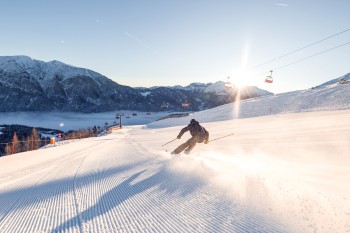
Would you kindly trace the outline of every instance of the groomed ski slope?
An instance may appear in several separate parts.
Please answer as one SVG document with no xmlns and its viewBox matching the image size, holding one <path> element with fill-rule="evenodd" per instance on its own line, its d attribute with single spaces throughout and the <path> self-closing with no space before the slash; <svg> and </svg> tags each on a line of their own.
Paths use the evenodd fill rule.
<svg viewBox="0 0 350 233">
<path fill-rule="evenodd" d="M 154 129 L 143 126 L 127 127 L 106 136 L 86 139 L 55 147 L 0 158 L 0 232 L 350 232 L 350 226 L 350 168 L 350 110 L 343 111 L 298 113 L 204 123 L 212 139 L 235 132 L 234 136 L 211 142 L 207 145 L 198 144 L 190 156 L 172 157 L 169 152 L 189 137 L 188 133 L 178 140 L 164 147 L 160 146 L 176 137 L 182 126 Z"/>
</svg>

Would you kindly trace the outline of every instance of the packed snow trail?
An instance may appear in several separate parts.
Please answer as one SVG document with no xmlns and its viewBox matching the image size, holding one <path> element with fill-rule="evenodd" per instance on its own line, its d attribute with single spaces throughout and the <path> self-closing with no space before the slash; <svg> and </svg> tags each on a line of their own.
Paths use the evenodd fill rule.
<svg viewBox="0 0 350 233">
<path fill-rule="evenodd" d="M 191 155 L 172 157 L 168 152 L 187 139 L 188 134 L 164 147 L 160 146 L 176 136 L 182 127 L 151 129 L 141 126 L 129 127 L 103 137 L 90 138 L 51 148 L 17 154 L 0 158 L 0 232 L 349 232 L 350 201 L 348 197 L 350 177 L 350 134 L 350 111 L 289 114 L 209 123 L 204 124 L 213 139 L 232 132 L 236 135 L 206 145 L 198 144 Z"/>
<path fill-rule="evenodd" d="M 180 162 L 176 168 L 179 172 L 187 171 L 191 174 L 198 173 L 208 181 L 220 188 L 235 200 L 250 206 L 265 215 L 278 216 L 284 224 L 288 224 L 296 232 L 350 232 L 350 201 L 349 197 L 350 189 L 350 127 L 350 110 L 339 111 L 299 113 L 294 113 L 209 123 L 201 123 L 210 133 L 211 139 L 235 132 L 235 136 L 221 139 L 207 145 L 199 144 L 194 150 L 193 159 L 186 163 L 186 167 Z M 181 127 L 153 129 L 166 124 L 171 125 L 171 123 L 186 125 L 195 114 L 186 118 L 179 118 L 175 123 L 173 119 L 151 123 L 150 135 L 157 134 L 159 138 L 170 139 L 169 134 L 176 136 Z M 186 141 L 184 136 L 182 141 L 166 147 L 170 151 L 180 143 Z M 199 169 L 198 163 L 204 165 L 204 169 Z M 135 138 L 143 135 L 135 133 Z M 205 113 L 200 116 L 205 120 Z M 212 115 L 208 113 L 208 119 Z M 149 140 L 149 144 L 155 148 Z"/>
<path fill-rule="evenodd" d="M 130 137 L 129 132 L 125 130 L 105 137 L 87 139 L 58 147 L 44 150 L 28 152 L 12 157 L 19 162 L 21 156 L 32 156 L 36 153 L 45 156 L 62 151 L 60 159 L 53 161 L 44 161 L 36 165 L 38 169 L 33 165 L 16 173 L 10 172 L 1 175 L 0 194 L 0 232 L 245 232 L 249 231 L 270 232 L 285 232 L 286 228 L 276 220 L 253 212 L 247 207 L 231 200 L 199 176 L 188 174 L 177 173 L 170 168 L 172 160 L 168 157 L 150 153 L 144 146 Z M 11 160 L 11 156 L 0 159 Z M 77 152 L 75 148 L 85 148 Z"/>
</svg>

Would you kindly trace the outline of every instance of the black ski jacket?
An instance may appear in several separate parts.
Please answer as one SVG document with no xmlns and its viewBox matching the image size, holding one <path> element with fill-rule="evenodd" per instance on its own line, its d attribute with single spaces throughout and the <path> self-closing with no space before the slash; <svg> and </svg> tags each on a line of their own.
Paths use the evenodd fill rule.
<svg viewBox="0 0 350 233">
<path fill-rule="evenodd" d="M 190 131 L 190 133 L 192 136 L 193 137 L 199 137 L 204 141 L 208 141 L 209 139 L 209 132 L 197 122 L 193 124 L 190 124 L 186 127 L 181 130 L 178 136 L 179 139 L 185 132 Z"/>
</svg>

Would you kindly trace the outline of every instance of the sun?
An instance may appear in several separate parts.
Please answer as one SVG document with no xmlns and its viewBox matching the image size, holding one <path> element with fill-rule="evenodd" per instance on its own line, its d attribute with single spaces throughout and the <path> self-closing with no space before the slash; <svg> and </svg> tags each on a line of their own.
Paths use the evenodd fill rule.
<svg viewBox="0 0 350 233">
<path fill-rule="evenodd" d="M 250 50 L 249 41 L 246 41 L 245 45 L 243 48 L 242 52 L 241 65 L 237 67 L 233 71 L 232 81 L 232 85 L 238 89 L 241 89 L 252 84 L 252 79 L 251 81 L 252 76 L 252 72 L 248 69 L 247 68 L 248 64 L 248 60 L 250 52 Z"/>
<path fill-rule="evenodd" d="M 251 81 L 252 81 L 250 77 L 252 76 L 247 72 L 239 72 L 232 78 L 232 82 L 233 86 L 239 89 L 252 85 Z"/>
<path fill-rule="evenodd" d="M 240 89 L 245 87 L 249 85 L 248 84 L 245 78 L 243 77 L 238 77 L 234 79 L 233 80 L 233 84 L 236 88 Z"/>
</svg>

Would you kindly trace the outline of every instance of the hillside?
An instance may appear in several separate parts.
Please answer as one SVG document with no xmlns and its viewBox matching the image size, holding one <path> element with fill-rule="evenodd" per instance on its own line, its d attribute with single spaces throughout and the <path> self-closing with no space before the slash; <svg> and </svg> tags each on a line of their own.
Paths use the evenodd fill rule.
<svg viewBox="0 0 350 233">
<path fill-rule="evenodd" d="M 350 80 L 350 73 L 341 77 L 330 81 L 313 88 L 274 95 L 270 95 L 261 97 L 244 100 L 230 104 L 224 105 L 208 110 L 193 113 L 187 117 L 176 119 L 167 119 L 163 121 L 155 122 L 148 125 L 148 127 L 162 127 L 169 124 L 175 126 L 186 124 L 190 119 L 194 118 L 202 122 L 224 121 L 233 119 L 246 118 L 279 114 L 286 113 L 294 113 L 303 112 L 322 111 L 343 110 L 350 109 L 350 83 L 341 84 L 339 83 L 341 79 Z"/>
<path fill-rule="evenodd" d="M 182 127 L 171 127 L 169 123 L 166 128 L 150 129 L 139 126 L 130 126 L 103 137 L 85 139 L 59 146 L 0 158 L 0 232 L 196 232 L 268 232 L 347 232 L 350 203 L 348 198 L 350 177 L 349 142 L 350 111 L 340 111 L 285 114 L 207 123 L 202 124 L 209 130 L 211 140 L 235 132 L 233 136 L 205 144 L 198 144 L 190 156 L 170 157 L 169 151 L 188 139 L 188 134 L 165 147 L 160 146 L 176 136 Z M 211 110 L 207 115 L 215 114 L 216 110 Z"/>
</svg>

